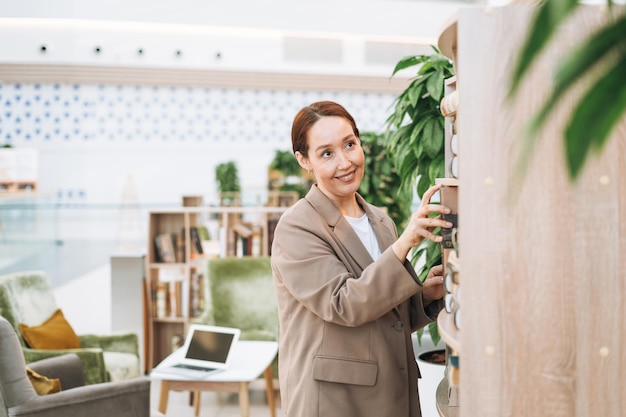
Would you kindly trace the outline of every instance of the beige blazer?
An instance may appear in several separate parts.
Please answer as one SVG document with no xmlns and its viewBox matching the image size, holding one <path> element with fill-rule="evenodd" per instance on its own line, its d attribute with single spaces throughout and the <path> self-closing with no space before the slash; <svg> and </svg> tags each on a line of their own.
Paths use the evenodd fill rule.
<svg viewBox="0 0 626 417">
<path fill-rule="evenodd" d="M 395 225 L 384 211 L 366 203 L 361 197 L 357 197 L 368 216 L 378 239 L 382 254 L 375 263 L 339 209 L 314 185 L 307 195 L 282 215 L 275 230 L 271 259 L 278 304 L 280 328 L 279 373 L 283 415 L 291 417 L 368 417 L 421 417 L 418 393 L 419 372 L 412 348 L 411 333 L 434 319 L 441 308 L 441 302 L 430 303 L 426 312 L 422 304 L 421 285 L 410 262 L 400 262 L 390 247 L 397 237 Z"/>
</svg>

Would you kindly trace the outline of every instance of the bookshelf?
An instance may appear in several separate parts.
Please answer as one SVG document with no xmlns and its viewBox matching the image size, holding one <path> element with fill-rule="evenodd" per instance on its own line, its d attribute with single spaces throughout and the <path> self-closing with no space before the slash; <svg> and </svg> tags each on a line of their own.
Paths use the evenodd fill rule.
<svg viewBox="0 0 626 417">
<path fill-rule="evenodd" d="M 516 166 L 523 144 L 520 134 L 552 88 L 551 74 L 565 51 L 574 49 L 590 33 L 610 18 L 599 6 L 580 6 L 555 36 L 534 67 L 514 100 L 507 100 L 508 84 L 520 46 L 530 25 L 534 7 L 513 5 L 498 7 L 471 6 L 460 8 L 444 27 L 438 40 L 439 50 L 455 62 L 456 78 L 446 84 L 446 98 L 455 90 L 459 109 L 446 117 L 446 178 L 441 200 L 447 205 L 458 204 L 456 245 L 443 251 L 448 306 L 438 315 L 438 329 L 447 346 L 446 373 L 436 392 L 438 414 L 447 417 L 522 415 L 622 415 L 624 407 L 621 394 L 626 371 L 621 346 L 626 345 L 626 333 L 623 326 L 626 234 L 626 142 L 626 120 L 622 119 L 602 152 L 589 160 L 576 184 L 570 181 L 565 165 L 562 132 L 576 97 L 569 96 L 561 101 L 538 138 L 522 182 L 518 184 Z M 584 94 L 585 80 L 577 85 L 577 94 Z M 456 156 L 456 176 L 451 168 Z"/>
<path fill-rule="evenodd" d="M 175 209 L 150 211 L 149 216 L 148 246 L 146 260 L 146 280 L 145 285 L 147 342 L 145 352 L 145 369 L 149 371 L 168 355 L 176 345 L 184 340 L 184 336 L 193 318 L 202 314 L 205 308 L 204 289 L 204 274 L 206 261 L 214 257 L 237 256 L 269 256 L 273 231 L 278 218 L 288 207 L 261 207 L 221 206 L 217 207 L 183 207 Z"/>
</svg>

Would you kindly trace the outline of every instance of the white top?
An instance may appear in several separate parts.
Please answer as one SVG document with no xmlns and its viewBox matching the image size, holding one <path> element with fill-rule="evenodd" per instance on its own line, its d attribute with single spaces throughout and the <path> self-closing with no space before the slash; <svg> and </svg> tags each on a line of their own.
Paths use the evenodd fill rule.
<svg viewBox="0 0 626 417">
<path fill-rule="evenodd" d="M 378 243 L 377 238 L 366 214 L 362 214 L 364 215 L 359 218 L 344 216 L 351 225 L 374 261 L 382 254 Z"/>
<path fill-rule="evenodd" d="M 200 381 L 229 382 L 251 382 L 257 379 L 266 369 L 272 362 L 276 356 L 278 351 L 278 343 L 273 341 L 255 341 L 239 340 L 233 347 L 232 357 L 229 363 L 228 368 L 222 371 L 211 374 Z M 181 380 L 190 380 L 190 378 L 165 372 L 159 372 L 160 368 L 170 366 L 178 362 L 184 353 L 181 347 L 171 354 L 155 367 L 149 375 L 153 379 L 176 381 Z"/>
</svg>

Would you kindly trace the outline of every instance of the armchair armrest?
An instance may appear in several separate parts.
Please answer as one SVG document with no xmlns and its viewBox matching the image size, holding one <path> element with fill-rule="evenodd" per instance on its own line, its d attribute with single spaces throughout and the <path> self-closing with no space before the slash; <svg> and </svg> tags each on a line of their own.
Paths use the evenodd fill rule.
<svg viewBox="0 0 626 417">
<path fill-rule="evenodd" d="M 79 357 L 75 354 L 66 354 L 36 361 L 28 364 L 29 367 L 36 372 L 49 378 L 58 378 L 61 382 L 61 389 L 66 390 L 85 385 L 83 366 Z"/>
<path fill-rule="evenodd" d="M 86 385 L 110 381 L 105 365 L 103 353 L 102 349 L 96 348 L 65 349 L 43 350 L 23 347 L 23 353 L 27 364 L 39 360 L 67 354 L 74 353 L 79 357 L 83 365 L 84 380 Z"/>
<path fill-rule="evenodd" d="M 53 394 L 37 397 L 26 403 L 9 409 L 8 416 L 13 417 L 23 416 L 34 417 L 56 417 L 61 416 L 70 417 L 74 416 L 107 417 L 113 416 L 120 417 L 148 417 L 150 413 L 150 380 L 147 376 L 130 380 L 84 386 Z"/>
<path fill-rule="evenodd" d="M 115 352 L 132 353 L 139 357 L 139 347 L 138 336 L 134 333 L 124 333 L 120 334 L 101 335 L 91 334 L 78 335 L 82 347 L 89 348 L 100 348 L 104 351 L 111 352 Z"/>
</svg>

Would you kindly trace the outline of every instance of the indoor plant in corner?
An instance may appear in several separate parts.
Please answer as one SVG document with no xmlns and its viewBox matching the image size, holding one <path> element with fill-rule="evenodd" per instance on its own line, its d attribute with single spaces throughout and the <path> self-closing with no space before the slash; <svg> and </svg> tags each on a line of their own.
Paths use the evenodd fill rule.
<svg viewBox="0 0 626 417">
<path fill-rule="evenodd" d="M 392 76 L 405 69 L 417 66 L 417 73 L 408 86 L 394 101 L 392 111 L 386 122 L 386 148 L 392 157 L 401 181 L 398 198 L 412 203 L 415 190 L 420 199 L 425 191 L 439 178 L 444 176 L 444 118 L 440 111 L 440 103 L 444 95 L 444 84 L 446 79 L 454 75 L 453 63 L 433 46 L 434 53 L 430 55 L 407 56 L 399 61 L 393 71 Z M 425 240 L 411 253 L 411 261 L 416 267 L 419 277 L 423 282 L 431 267 L 441 263 L 441 250 L 440 243 Z M 438 344 L 440 337 L 436 322 L 432 322 L 428 327 L 433 343 Z M 417 331 L 418 340 L 421 344 L 422 331 Z"/>
</svg>

